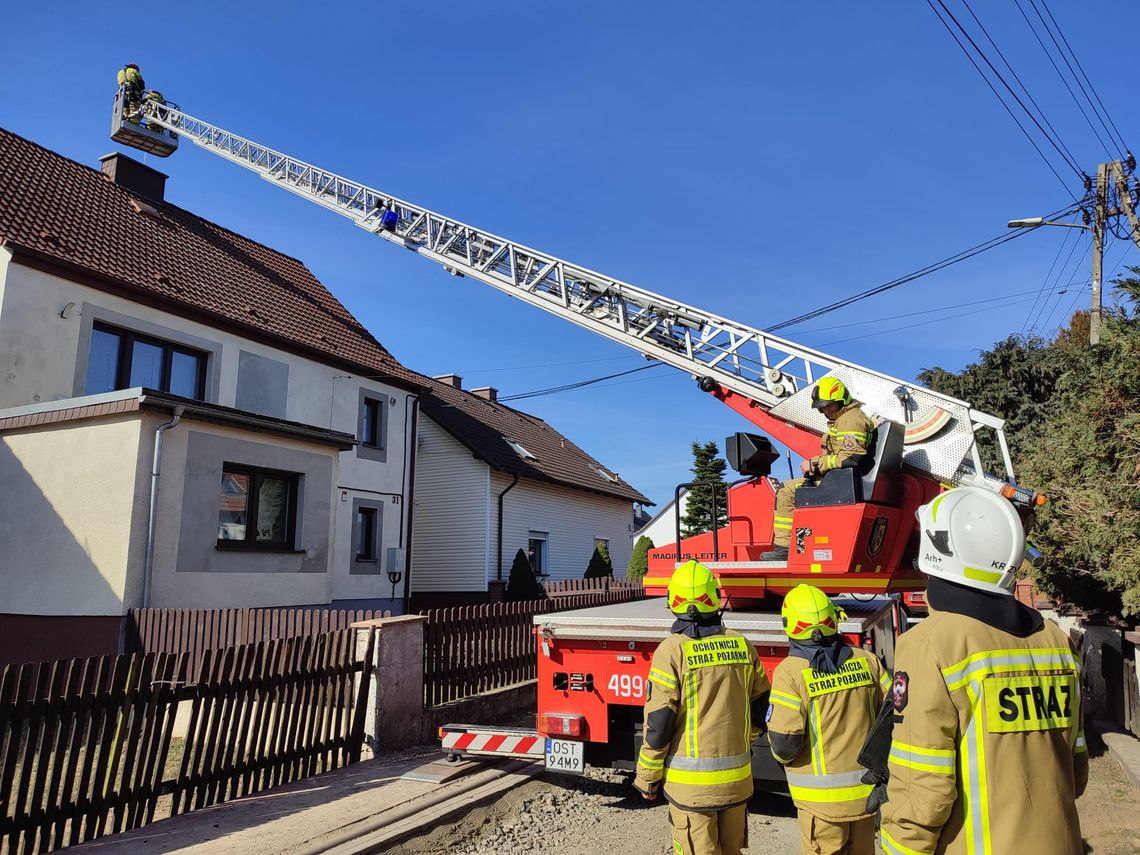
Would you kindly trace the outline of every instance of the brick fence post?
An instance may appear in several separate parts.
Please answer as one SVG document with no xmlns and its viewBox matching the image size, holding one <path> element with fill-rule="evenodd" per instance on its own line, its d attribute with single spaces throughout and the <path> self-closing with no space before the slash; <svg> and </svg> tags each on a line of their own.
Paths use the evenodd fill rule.
<svg viewBox="0 0 1140 855">
<path fill-rule="evenodd" d="M 366 690 L 368 694 L 364 726 L 365 738 L 364 757 L 370 752 L 374 757 L 379 748 L 401 748 L 418 743 L 424 714 L 424 688 L 423 669 L 425 616 L 405 615 L 355 623 L 357 657 L 362 660 L 367 652 L 370 637 L 374 638 L 373 656 Z"/>
</svg>

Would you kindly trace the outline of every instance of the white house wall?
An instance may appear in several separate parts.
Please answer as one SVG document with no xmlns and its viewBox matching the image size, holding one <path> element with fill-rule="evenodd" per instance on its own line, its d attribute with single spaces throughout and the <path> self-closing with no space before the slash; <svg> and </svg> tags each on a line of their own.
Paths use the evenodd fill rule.
<svg viewBox="0 0 1140 855">
<path fill-rule="evenodd" d="M 381 561 L 389 547 L 398 547 L 407 522 L 403 501 L 408 479 L 408 418 L 412 407 L 406 391 L 199 323 L 12 262 L 9 251 L 0 251 L 0 408 L 64 399 L 84 394 L 86 346 L 95 319 L 192 345 L 209 353 L 207 401 L 237 408 L 238 378 L 242 355 L 273 361 L 261 364 L 287 366 L 287 389 L 284 411 L 268 414 L 356 435 L 361 388 L 387 402 L 385 422 L 388 453 L 384 462 L 366 459 L 356 450 L 341 453 L 332 550 L 332 598 L 337 599 L 386 598 L 391 593 L 386 574 L 364 576 L 352 574 L 351 535 L 353 498 L 364 497 L 383 502 Z"/>
<path fill-rule="evenodd" d="M 594 549 L 596 538 L 607 539 L 616 577 L 623 577 L 632 551 L 632 505 L 630 501 L 606 497 L 543 482 L 520 478 L 519 483 L 504 498 L 503 557 L 505 581 L 518 548 L 527 549 L 530 531 L 547 531 L 547 557 L 549 578 L 553 580 L 582 578 Z M 491 537 L 497 537 L 498 508 L 494 498 L 511 482 L 511 476 L 496 471 L 491 474 Z M 494 573 L 494 567 L 489 567 L 487 572 Z"/>
<path fill-rule="evenodd" d="M 641 529 L 635 533 L 635 537 L 646 536 L 651 539 L 655 547 L 665 546 L 676 542 L 677 505 L 671 502 Z M 688 492 L 686 491 L 681 494 L 680 511 L 682 517 L 687 512 L 688 498 Z"/>
<path fill-rule="evenodd" d="M 487 577 L 489 506 L 492 502 L 489 466 L 473 457 L 469 449 L 460 443 L 427 416 L 420 416 L 416 460 L 415 505 L 412 556 L 412 591 L 419 592 L 461 591 L 486 591 Z"/>
<path fill-rule="evenodd" d="M 140 591 L 141 575 L 130 573 L 145 552 L 148 462 L 140 447 L 140 419 L 135 414 L 96 421 L 61 424 L 0 434 L 0 589 L 0 612 L 15 614 L 120 615 Z"/>
</svg>

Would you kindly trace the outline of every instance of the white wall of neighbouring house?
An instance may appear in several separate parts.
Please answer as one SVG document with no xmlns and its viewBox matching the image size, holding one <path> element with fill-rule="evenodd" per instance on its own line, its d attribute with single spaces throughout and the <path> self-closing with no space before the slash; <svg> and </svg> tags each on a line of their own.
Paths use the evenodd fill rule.
<svg viewBox="0 0 1140 855">
<path fill-rule="evenodd" d="M 383 591 L 353 560 L 351 540 L 354 499 L 382 503 L 380 557 L 407 540 L 406 490 L 410 480 L 411 394 L 404 389 L 249 339 L 223 330 L 13 262 L 10 253 L 0 247 L 0 409 L 81 396 L 85 393 L 86 367 L 92 324 L 98 321 L 190 346 L 207 353 L 206 400 L 213 403 L 357 435 L 362 394 L 383 402 L 382 453 L 354 449 L 341 453 L 330 543 L 330 596 L 334 599 L 387 598 L 391 589 L 385 573 Z"/>
<path fill-rule="evenodd" d="M 676 542 L 676 527 L 678 508 L 676 503 L 670 502 L 655 515 L 648 524 L 634 534 L 635 539 L 641 536 L 646 536 L 651 539 L 655 547 L 661 547 Z M 683 517 L 687 510 L 688 498 L 688 492 L 684 491 L 681 496 L 679 513 Z"/>
<path fill-rule="evenodd" d="M 623 578 L 632 552 L 632 501 L 608 497 L 528 479 L 522 479 L 505 497 L 503 507 L 503 558 L 505 579 L 518 548 L 527 549 L 531 531 L 547 532 L 547 568 L 551 580 L 582 578 L 598 539 L 607 540 L 616 578 Z M 493 498 L 510 484 L 511 476 L 496 471 L 491 474 L 491 493 Z M 489 530 L 494 537 L 497 533 L 498 507 L 493 500 Z"/>
<path fill-rule="evenodd" d="M 412 545 L 411 589 L 416 592 L 435 592 L 450 591 L 481 592 L 487 589 L 487 565 L 492 547 L 489 540 L 492 498 L 489 466 L 475 458 L 469 450 L 428 417 L 420 416 L 416 460 L 415 505 Z"/>
<path fill-rule="evenodd" d="M 9 431 L 0 436 L 0 561 L 0 613 L 42 615 L 119 615 L 135 602 L 141 583 L 141 563 L 145 542 L 149 461 L 141 449 L 141 421 L 137 414 Z"/>
</svg>

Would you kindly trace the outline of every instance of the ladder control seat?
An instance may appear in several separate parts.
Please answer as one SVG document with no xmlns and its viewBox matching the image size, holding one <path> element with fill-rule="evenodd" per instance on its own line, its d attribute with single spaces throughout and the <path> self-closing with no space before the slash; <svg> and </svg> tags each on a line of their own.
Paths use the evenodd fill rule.
<svg viewBox="0 0 1140 855">
<path fill-rule="evenodd" d="M 797 489 L 795 497 L 795 508 L 803 508 L 853 504 L 865 502 L 894 506 L 899 505 L 901 488 L 901 472 L 904 426 L 892 421 L 883 421 L 874 431 L 873 451 L 857 460 L 850 458 L 840 468 L 828 471 L 815 485 L 806 483 Z"/>
</svg>

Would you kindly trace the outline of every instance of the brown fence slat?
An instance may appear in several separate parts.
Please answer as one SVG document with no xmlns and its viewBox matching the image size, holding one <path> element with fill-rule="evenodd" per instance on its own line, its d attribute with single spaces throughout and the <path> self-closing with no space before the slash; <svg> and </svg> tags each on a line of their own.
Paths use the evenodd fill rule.
<svg viewBox="0 0 1140 855">
<path fill-rule="evenodd" d="M 200 652 L 188 641 L 229 644 L 261 633 L 260 615 L 235 610 L 195 613 L 188 622 L 181 611 L 151 612 L 132 616 L 127 644 L 148 649 L 114 656 L 7 667 L 0 674 L 0 839 L 9 853 L 43 852 L 152 823 L 163 794 L 171 794 L 171 815 L 260 790 L 359 760 L 368 680 L 353 681 L 368 666 L 355 662 L 355 631 L 347 627 L 361 612 L 304 615 L 279 611 L 269 620 L 279 632 L 330 630 L 306 637 L 289 637 Z M 177 776 L 164 781 L 179 702 L 191 703 L 189 728 Z"/>
<path fill-rule="evenodd" d="M 535 678 L 537 662 L 533 620 L 537 615 L 589 606 L 627 602 L 644 598 L 644 588 L 639 584 L 607 579 L 595 580 L 563 580 L 545 583 L 546 592 L 555 596 L 542 600 L 434 609 L 420 612 L 425 617 L 423 667 L 425 705 L 436 707 L 480 693 L 519 684 Z"/>
</svg>

